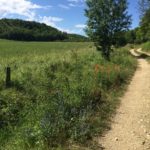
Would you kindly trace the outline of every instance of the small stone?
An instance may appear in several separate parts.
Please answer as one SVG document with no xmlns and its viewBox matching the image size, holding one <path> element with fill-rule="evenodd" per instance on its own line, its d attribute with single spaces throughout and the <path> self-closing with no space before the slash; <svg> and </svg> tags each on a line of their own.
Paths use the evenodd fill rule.
<svg viewBox="0 0 150 150">
<path fill-rule="evenodd" d="M 115 140 L 116 141 L 120 140 L 116 137 Z"/>
<path fill-rule="evenodd" d="M 142 145 L 145 145 L 146 142 L 144 141 L 143 140 Z"/>
<path fill-rule="evenodd" d="M 135 134 L 135 131 L 131 131 L 131 133 L 134 137 Z"/>
<path fill-rule="evenodd" d="M 140 119 L 140 122 L 143 122 L 143 119 Z"/>
</svg>

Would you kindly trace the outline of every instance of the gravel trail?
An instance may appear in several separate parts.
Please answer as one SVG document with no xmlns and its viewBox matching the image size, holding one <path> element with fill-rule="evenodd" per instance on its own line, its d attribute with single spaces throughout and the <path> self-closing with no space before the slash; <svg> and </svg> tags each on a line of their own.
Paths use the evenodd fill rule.
<svg viewBox="0 0 150 150">
<path fill-rule="evenodd" d="M 111 130 L 106 133 L 103 137 L 98 139 L 98 142 L 107 150 L 150 150 L 150 63 L 144 59 L 140 58 L 142 59 L 138 59 L 138 68 L 135 73 L 125 95 L 121 98 L 121 103 L 113 120 Z"/>
</svg>

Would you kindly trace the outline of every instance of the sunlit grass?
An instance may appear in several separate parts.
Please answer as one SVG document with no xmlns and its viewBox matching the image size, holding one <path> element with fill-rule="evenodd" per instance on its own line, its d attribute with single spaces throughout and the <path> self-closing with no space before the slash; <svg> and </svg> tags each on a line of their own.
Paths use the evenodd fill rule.
<svg viewBox="0 0 150 150">
<path fill-rule="evenodd" d="M 136 60 L 130 56 L 128 50 L 125 48 L 116 50 L 112 55 L 110 62 L 104 60 L 99 51 L 98 53 L 92 43 L 67 43 L 56 42 L 52 43 L 48 42 L 39 43 L 33 42 L 17 42 L 0 40 L 0 45 L 0 102 L 1 106 L 0 113 L 0 139 L 1 143 L 0 147 L 8 150 L 33 149 L 52 149 L 52 147 L 62 147 L 75 142 L 84 144 L 96 134 L 101 134 L 108 126 L 108 120 L 119 102 L 118 97 L 124 86 L 128 81 L 136 68 Z M 10 65 L 12 72 L 12 86 L 8 89 L 5 88 L 5 67 Z"/>
<path fill-rule="evenodd" d="M 142 44 L 142 49 L 147 52 L 150 52 L 150 42 L 145 42 L 147 43 Z"/>
</svg>

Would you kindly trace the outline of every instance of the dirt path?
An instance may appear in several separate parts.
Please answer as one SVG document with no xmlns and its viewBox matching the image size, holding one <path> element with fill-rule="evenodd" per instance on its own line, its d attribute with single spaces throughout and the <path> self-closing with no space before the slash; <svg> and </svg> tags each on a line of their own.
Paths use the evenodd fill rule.
<svg viewBox="0 0 150 150">
<path fill-rule="evenodd" d="M 140 48 L 136 50 L 138 53 L 145 54 L 150 57 L 150 54 L 147 52 L 143 52 L 141 48 Z"/>
<path fill-rule="evenodd" d="M 112 124 L 112 129 L 106 133 L 103 137 L 99 139 L 99 143 L 107 150 L 150 150 L 150 64 L 144 59 L 138 59 L 139 66 L 129 86 L 127 91 L 121 100 L 121 104 L 119 110 L 118 108 L 117 113 Z"/>
</svg>

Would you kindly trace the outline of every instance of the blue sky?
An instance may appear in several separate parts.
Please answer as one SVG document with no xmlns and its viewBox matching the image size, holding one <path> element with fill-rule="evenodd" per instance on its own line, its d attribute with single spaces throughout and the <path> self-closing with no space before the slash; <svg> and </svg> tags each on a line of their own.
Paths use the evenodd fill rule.
<svg viewBox="0 0 150 150">
<path fill-rule="evenodd" d="M 0 18 L 17 18 L 45 23 L 52 26 L 64 31 L 71 33 L 84 34 L 83 29 L 85 26 L 87 18 L 84 15 L 85 4 L 85 0 L 0 0 Z M 133 21 L 131 28 L 134 28 L 138 26 L 139 22 L 139 16 L 137 6 L 138 8 L 137 1 L 139 0 L 128 0 L 129 4 L 129 8 L 128 12 L 132 15 L 132 23 Z"/>
</svg>

